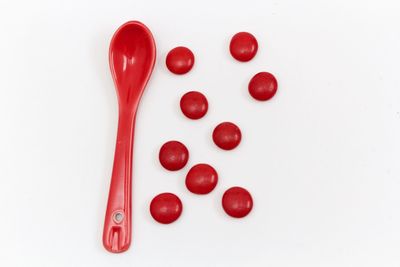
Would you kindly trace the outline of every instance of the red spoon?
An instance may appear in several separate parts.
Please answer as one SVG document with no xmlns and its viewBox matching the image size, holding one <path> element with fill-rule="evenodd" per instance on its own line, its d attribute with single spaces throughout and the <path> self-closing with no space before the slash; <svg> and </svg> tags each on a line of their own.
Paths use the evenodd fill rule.
<svg viewBox="0 0 400 267">
<path fill-rule="evenodd" d="M 111 41 L 109 52 L 109 59 L 110 67 L 118 97 L 119 109 L 119 116 L 118 129 L 113 168 L 103 234 L 103 243 L 105 248 L 110 252 L 117 253 L 125 251 L 129 248 L 131 241 L 131 206 L 132 156 L 134 137 L 134 127 L 137 108 L 142 94 L 153 70 L 156 54 L 155 42 L 149 29 L 142 23 L 135 21 L 131 21 L 122 25 L 116 32 Z"/>
</svg>

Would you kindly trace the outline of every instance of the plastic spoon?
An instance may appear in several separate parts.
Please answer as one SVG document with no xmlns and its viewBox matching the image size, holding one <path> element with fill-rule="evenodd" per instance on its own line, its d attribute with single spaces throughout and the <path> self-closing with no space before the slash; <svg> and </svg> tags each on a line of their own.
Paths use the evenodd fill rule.
<svg viewBox="0 0 400 267">
<path fill-rule="evenodd" d="M 137 21 L 131 21 L 122 25 L 115 33 L 111 41 L 109 52 L 109 59 L 110 67 L 118 97 L 119 109 L 119 116 L 118 129 L 113 168 L 103 234 L 103 243 L 105 248 L 110 252 L 117 253 L 125 251 L 129 248 L 131 241 L 131 202 L 132 160 L 132 156 L 134 137 L 134 127 L 137 108 L 142 94 L 153 70 L 156 54 L 155 42 L 149 29 L 143 24 Z"/>
</svg>

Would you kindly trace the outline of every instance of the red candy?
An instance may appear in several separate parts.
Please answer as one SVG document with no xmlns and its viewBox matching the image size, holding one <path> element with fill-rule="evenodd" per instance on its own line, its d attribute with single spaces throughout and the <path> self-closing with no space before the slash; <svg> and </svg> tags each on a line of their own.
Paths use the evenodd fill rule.
<svg viewBox="0 0 400 267">
<path fill-rule="evenodd" d="M 194 64 L 194 55 L 191 50 L 185 47 L 180 46 L 182 47 L 177 47 L 171 50 L 168 54 L 166 58 L 166 63 L 167 67 L 172 73 L 177 74 L 184 74 L 190 71 L 192 68 Z"/>
<path fill-rule="evenodd" d="M 247 32 L 239 32 L 232 37 L 230 44 L 230 52 L 233 57 L 237 60 L 242 62 L 246 62 L 251 60 L 256 54 L 258 49 L 258 43 L 255 37 L 251 34 Z"/>
<path fill-rule="evenodd" d="M 214 190 L 218 182 L 218 174 L 213 167 L 205 163 L 201 163 L 193 166 L 188 172 L 186 176 L 185 183 L 188 190 L 193 193 L 202 195 L 207 194 Z M 182 212 L 182 203 L 178 196 L 171 193 L 162 193 L 153 198 L 150 205 L 150 212 L 153 218 L 157 221 L 164 224 L 168 224 L 173 222 L 179 218 Z M 247 216 L 251 211 L 253 207 L 253 200 L 251 194 L 245 189 L 241 187 L 232 187 L 224 192 L 222 199 L 222 205 L 225 212 L 230 216 L 236 218 L 241 218 Z M 185 145 L 177 141 L 169 141 L 160 148 L 159 155 L 159 159 L 162 166 L 166 169 L 172 171 L 180 170 L 187 164 L 189 156 L 189 152 Z M 239 32 L 232 37 L 229 48 L 232 56 L 237 60 L 243 62 L 247 62 L 254 58 L 258 50 L 258 43 L 256 38 L 251 34 L 247 32 Z M 270 99 L 277 93 L 278 85 L 276 78 L 271 73 L 265 72 L 260 72 L 253 76 L 248 85 L 248 90 L 251 96 L 257 100 L 265 101 Z M 220 148 L 224 150 L 231 150 L 235 148 L 240 144 L 242 137 L 240 128 L 232 122 L 223 122 L 215 127 L 212 136 L 214 143 Z M 193 120 L 197 120 L 205 116 L 208 110 L 208 102 L 206 97 L 202 93 L 195 91 L 191 91 L 184 94 L 180 100 L 180 107 L 183 114 L 188 118 Z M 166 61 L 167 68 L 174 74 L 184 74 L 190 71 L 194 65 L 195 57 L 191 50 L 185 47 L 180 46 L 173 49 L 167 54 Z"/>
<path fill-rule="evenodd" d="M 199 92 L 193 91 L 192 91 L 183 95 L 180 101 L 180 107 L 184 115 L 189 118 L 195 120 L 202 118 L 207 112 L 208 108 L 208 102 L 205 96 Z"/>
<path fill-rule="evenodd" d="M 213 132 L 213 140 L 216 145 L 222 149 L 227 150 L 231 150 L 238 146 L 241 140 L 241 132 L 238 126 L 230 122 L 224 122 L 216 126 L 216 127 Z"/>
<path fill-rule="evenodd" d="M 182 212 L 182 203 L 180 199 L 175 195 L 171 193 L 163 193 L 154 197 L 150 205 L 150 212 L 153 218 L 160 223 L 168 224 L 173 222 L 179 218 Z"/>
<path fill-rule="evenodd" d="M 251 211 L 253 206 L 253 202 L 252 198 L 250 194 L 246 189 L 239 187 L 233 187 L 224 192 L 223 196 L 222 201 L 223 208 L 227 214 L 231 216 L 236 218 L 240 218 L 244 217 Z"/>
<path fill-rule="evenodd" d="M 187 187 L 190 192 L 197 194 L 207 194 L 211 192 L 216 186 L 218 181 L 218 175 L 214 168 L 207 164 L 197 164 L 190 169 L 186 177 L 186 181 L 185 182 Z"/>
<path fill-rule="evenodd" d="M 174 171 L 182 169 L 186 164 L 188 160 L 189 156 L 189 152 L 185 145 L 177 141 L 169 141 L 162 146 L 159 153 L 159 159 L 162 166 L 166 169 L 172 171 Z"/>
<path fill-rule="evenodd" d="M 276 94 L 278 86 L 276 78 L 270 73 L 266 72 L 261 72 L 257 74 L 250 80 L 248 87 L 249 92 L 254 99 L 261 101 L 265 101 L 270 99 Z"/>
</svg>

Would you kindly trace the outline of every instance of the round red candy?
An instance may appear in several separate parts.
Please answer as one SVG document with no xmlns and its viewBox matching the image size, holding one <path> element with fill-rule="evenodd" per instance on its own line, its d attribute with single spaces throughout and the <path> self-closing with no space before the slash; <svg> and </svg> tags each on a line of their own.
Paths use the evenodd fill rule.
<svg viewBox="0 0 400 267">
<path fill-rule="evenodd" d="M 180 199 L 175 194 L 169 193 L 163 193 L 154 197 L 150 205 L 150 212 L 153 218 L 159 223 L 168 224 L 173 222 L 179 218 L 182 212 L 182 203 Z"/>
<path fill-rule="evenodd" d="M 173 73 L 176 74 L 184 74 L 190 71 L 192 68 L 194 64 L 194 55 L 191 50 L 185 47 L 180 46 L 173 49 L 167 54 L 166 61 L 167 68 Z"/>
<path fill-rule="evenodd" d="M 270 99 L 276 94 L 278 87 L 277 81 L 275 77 L 271 73 L 265 72 L 260 72 L 255 75 L 250 81 L 248 87 L 249 92 L 254 99 L 261 101 L 265 101 Z"/>
<path fill-rule="evenodd" d="M 251 34 L 247 32 L 239 32 L 232 37 L 230 44 L 230 52 L 233 57 L 237 60 L 242 62 L 246 62 L 251 60 L 256 54 L 258 49 L 258 43 L 255 37 Z"/>
<path fill-rule="evenodd" d="M 207 194 L 211 192 L 216 186 L 218 181 L 218 175 L 214 168 L 207 164 L 197 164 L 190 169 L 186 177 L 186 181 L 185 182 L 187 187 L 190 192 L 197 194 Z"/>
<path fill-rule="evenodd" d="M 224 192 L 222 200 L 222 204 L 223 208 L 227 214 L 231 216 L 236 218 L 240 218 L 244 217 L 251 211 L 253 206 L 253 202 L 252 198 L 250 194 L 246 189 L 239 187 L 233 187 Z"/>
<path fill-rule="evenodd" d="M 213 132 L 213 140 L 216 145 L 222 149 L 227 150 L 231 150 L 238 146 L 241 140 L 241 132 L 238 126 L 230 122 L 224 122 L 216 126 L 216 127 Z"/>
<path fill-rule="evenodd" d="M 182 169 L 186 164 L 188 160 L 189 156 L 189 152 L 185 145 L 180 142 L 176 141 L 170 141 L 166 143 L 160 148 L 159 155 L 159 159 L 162 166 L 166 169 L 172 171 L 174 171 Z"/>
<path fill-rule="evenodd" d="M 180 101 L 180 107 L 184 115 L 189 118 L 195 120 L 202 118 L 207 112 L 208 108 L 208 102 L 205 96 L 199 92 L 195 91 L 191 91 L 183 95 Z"/>
</svg>

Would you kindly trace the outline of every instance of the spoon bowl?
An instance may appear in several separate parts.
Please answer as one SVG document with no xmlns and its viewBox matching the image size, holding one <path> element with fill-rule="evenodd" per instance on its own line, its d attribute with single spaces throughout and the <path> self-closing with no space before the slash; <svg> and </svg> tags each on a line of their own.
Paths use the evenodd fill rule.
<svg viewBox="0 0 400 267">
<path fill-rule="evenodd" d="M 135 105 L 143 92 L 154 66 L 156 53 L 154 40 L 148 28 L 139 22 L 131 21 L 121 26 L 115 34 L 111 42 L 109 54 L 110 67 L 116 88 L 118 96 L 120 107 Z"/>
</svg>

